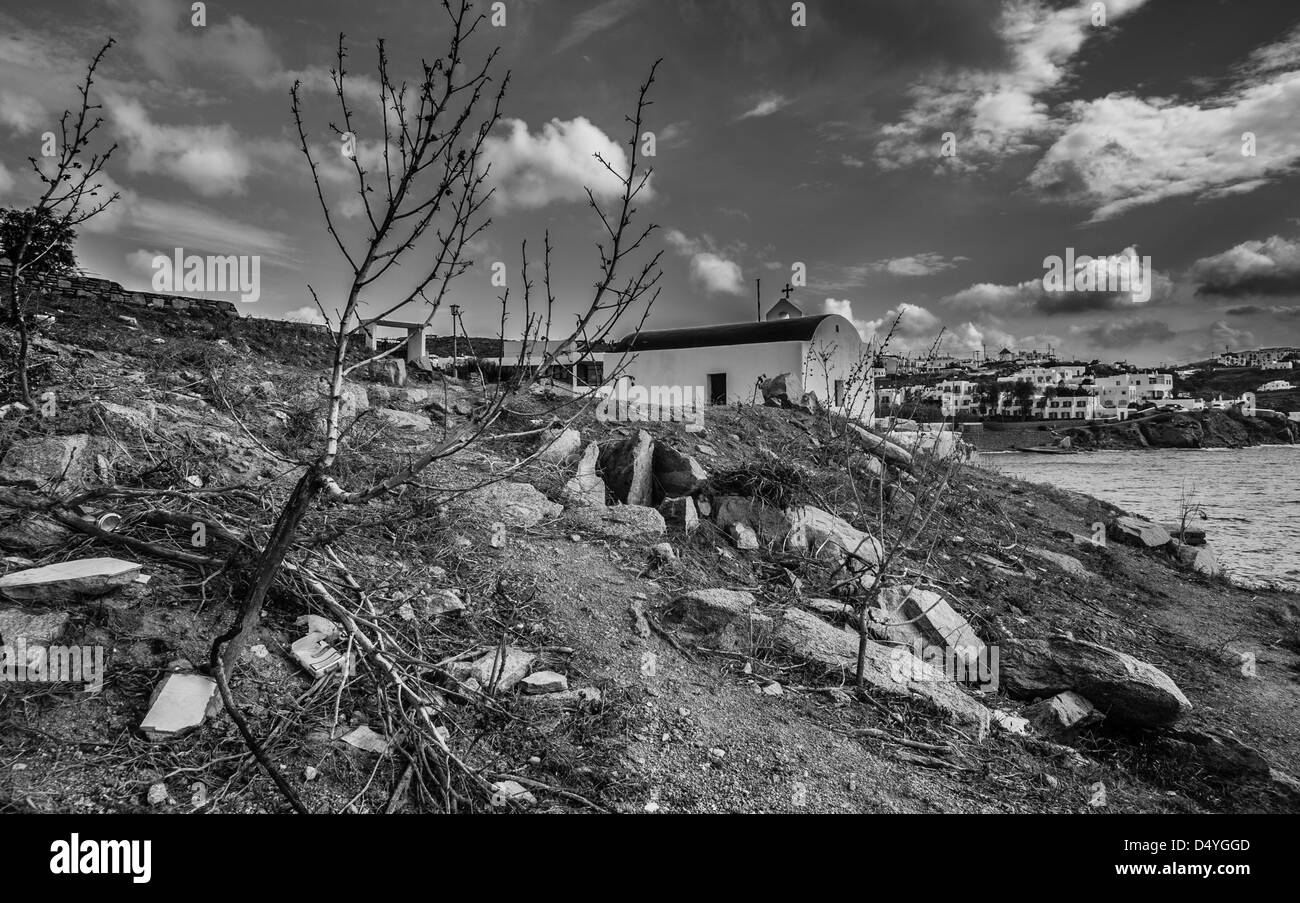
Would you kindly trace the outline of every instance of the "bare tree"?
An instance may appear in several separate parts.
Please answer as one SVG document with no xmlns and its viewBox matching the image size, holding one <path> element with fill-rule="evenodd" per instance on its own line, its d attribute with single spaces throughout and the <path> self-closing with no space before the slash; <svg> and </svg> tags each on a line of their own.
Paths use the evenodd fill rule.
<svg viewBox="0 0 1300 903">
<path fill-rule="evenodd" d="M 30 408 L 34 406 L 28 374 L 28 356 L 37 305 L 35 300 L 49 289 L 51 281 L 71 270 L 71 254 L 59 259 L 71 245 L 75 227 L 91 219 L 120 197 L 117 193 L 101 199 L 102 182 L 96 181 L 116 147 L 115 143 L 102 153 L 89 152 L 89 145 L 104 120 L 96 112 L 103 106 L 91 102 L 90 94 L 97 68 L 115 42 L 111 37 L 96 53 L 79 88 L 80 102 L 76 111 L 66 109 L 60 118 L 59 145 L 53 158 L 29 156 L 29 162 L 45 190 L 31 207 L 6 215 L 3 253 L 11 260 L 4 286 L 8 317 L 17 330 L 16 377 L 20 400 Z"/>
<path fill-rule="evenodd" d="M 490 52 L 481 66 L 470 66 L 465 45 L 486 17 L 472 14 L 469 0 L 443 3 L 450 31 L 446 56 L 421 64 L 419 83 L 413 86 L 394 80 L 384 42 L 377 45 L 377 71 L 383 119 L 380 153 L 368 162 L 365 153 L 352 154 L 349 164 L 362 211 L 364 236 L 358 241 L 347 241 L 322 187 L 320 153 L 311 146 L 300 84 L 291 88 L 292 114 L 326 227 L 350 273 L 341 307 L 331 319 L 333 340 L 323 440 L 296 483 L 252 565 L 239 613 L 230 629 L 214 642 L 209 659 L 223 697 L 255 753 L 258 749 L 230 703 L 228 680 L 273 584 L 285 572 L 295 575 L 348 625 L 352 617 L 334 602 L 329 587 L 302 564 L 288 559 L 303 520 L 316 503 L 359 506 L 416 480 L 432 463 L 450 457 L 482 439 L 502 411 L 510 392 L 496 390 L 465 424 L 419 451 L 406 465 L 372 478 L 367 485 L 348 488 L 337 474 L 337 463 L 346 452 L 343 402 L 346 376 L 397 349 L 352 358 L 356 338 L 369 326 L 411 303 L 424 305 L 426 326 L 443 304 L 454 281 L 469 269 L 465 246 L 491 224 L 485 209 L 492 195 L 483 158 L 484 143 L 498 119 L 510 74 L 494 85 L 492 70 L 498 51 Z M 525 391 L 565 353 L 604 339 L 628 312 L 644 303 L 647 312 L 658 292 L 660 250 L 626 276 L 621 273 L 657 226 L 634 227 L 637 200 L 649 182 L 652 171 L 638 160 L 638 144 L 657 61 L 639 91 L 625 166 L 596 155 L 621 188 L 618 198 L 605 210 L 589 189 L 588 200 L 608 236 L 597 244 L 600 264 L 592 295 L 562 339 L 548 346 L 542 364 L 510 388 Z M 522 245 L 525 347 L 550 335 L 554 298 L 551 283 L 551 247 L 549 235 L 544 240 L 543 281 L 545 312 L 532 310 L 535 285 L 528 274 L 527 244 Z M 329 125 L 339 138 L 358 134 L 360 119 L 348 91 L 346 42 L 340 35 L 332 81 L 341 120 Z M 428 710 L 380 648 L 365 649 L 420 711 Z M 361 315 L 368 298 L 382 297 L 378 313 Z M 295 799 L 266 761 L 262 761 L 288 798 Z"/>
</svg>

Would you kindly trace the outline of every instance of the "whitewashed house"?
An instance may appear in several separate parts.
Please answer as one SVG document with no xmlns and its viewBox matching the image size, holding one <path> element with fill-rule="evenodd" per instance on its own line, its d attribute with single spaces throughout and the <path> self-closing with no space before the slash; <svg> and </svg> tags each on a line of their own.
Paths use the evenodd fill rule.
<svg viewBox="0 0 1300 903">
<path fill-rule="evenodd" d="M 792 402 L 807 391 L 814 394 L 822 404 L 856 417 L 872 417 L 875 404 L 871 349 L 862 340 L 854 324 L 840 315 L 794 316 L 798 309 L 785 300 L 769 311 L 764 321 L 646 331 L 627 337 L 615 344 L 606 358 L 611 373 L 616 369 L 634 385 L 651 389 L 657 386 L 701 387 L 709 404 L 763 403 L 759 382 L 787 373 L 799 386 L 786 386 Z"/>
</svg>

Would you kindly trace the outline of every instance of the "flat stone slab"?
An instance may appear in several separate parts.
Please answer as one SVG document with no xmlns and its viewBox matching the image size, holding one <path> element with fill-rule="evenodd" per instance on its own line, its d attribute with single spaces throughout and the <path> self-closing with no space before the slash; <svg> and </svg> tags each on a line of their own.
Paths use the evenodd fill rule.
<svg viewBox="0 0 1300 903">
<path fill-rule="evenodd" d="M 1117 517 L 1112 523 L 1108 532 L 1116 541 L 1135 546 L 1149 548 L 1157 548 L 1167 545 L 1172 538 L 1167 530 L 1158 524 L 1139 518 L 1125 515 Z"/>
<path fill-rule="evenodd" d="M 178 737 L 200 726 L 206 718 L 220 711 L 221 701 L 215 679 L 196 673 L 183 672 L 168 674 L 155 691 L 150 708 L 140 726 L 142 733 L 151 740 L 157 741 Z"/>
<path fill-rule="evenodd" d="M 541 671 L 534 673 L 523 679 L 520 683 L 522 691 L 526 694 L 535 695 L 561 692 L 569 690 L 568 680 L 566 676 L 552 671 Z"/>
<path fill-rule="evenodd" d="M 466 667 L 466 676 L 474 678 L 485 690 L 494 684 L 497 692 L 505 692 L 511 689 L 525 677 L 537 655 L 515 647 L 506 646 L 503 656 L 495 650 L 484 655 Z"/>
<path fill-rule="evenodd" d="M 111 558 L 91 558 L 53 564 L 12 573 L 0 578 L 0 593 L 12 599 L 46 601 L 72 598 L 78 596 L 98 596 L 134 582 L 141 571 L 142 564 Z"/>
</svg>

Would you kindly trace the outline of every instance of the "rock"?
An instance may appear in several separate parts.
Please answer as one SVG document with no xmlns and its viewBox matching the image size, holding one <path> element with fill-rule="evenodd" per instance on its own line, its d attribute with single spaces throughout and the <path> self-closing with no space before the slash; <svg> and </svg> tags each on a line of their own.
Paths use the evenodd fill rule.
<svg viewBox="0 0 1300 903">
<path fill-rule="evenodd" d="M 850 424 L 859 441 L 867 450 L 891 464 L 910 470 L 913 463 L 913 455 L 902 447 L 893 442 L 869 432 L 861 427 Z"/>
<path fill-rule="evenodd" d="M 851 617 L 853 613 L 853 605 L 834 599 L 810 598 L 804 600 L 803 604 L 821 616 L 827 618 L 835 618 L 846 619 Z"/>
<path fill-rule="evenodd" d="M 149 710 L 140 726 L 141 733 L 153 742 L 182 736 L 201 725 L 207 717 L 214 716 L 221 709 L 221 700 L 215 680 L 204 675 L 190 672 L 169 673 L 154 691 Z"/>
<path fill-rule="evenodd" d="M 160 807 L 165 805 L 172 801 L 169 791 L 164 783 L 159 782 L 151 785 L 147 793 L 146 801 L 149 805 L 155 807 Z"/>
<path fill-rule="evenodd" d="M 536 799 L 529 791 L 516 781 L 510 780 L 504 780 L 492 784 L 493 793 L 491 799 L 492 806 L 500 808 L 513 804 L 532 806 L 536 804 Z"/>
<path fill-rule="evenodd" d="M 1221 573 L 1221 567 L 1213 550 L 1208 544 L 1197 546 L 1179 543 L 1175 543 L 1174 549 L 1176 558 L 1180 563 L 1196 572 L 1209 576 L 1216 576 Z"/>
<path fill-rule="evenodd" d="M 688 534 L 694 533 L 698 527 L 699 518 L 694 500 L 688 497 L 665 499 L 658 508 L 666 523 L 681 528 Z"/>
<path fill-rule="evenodd" d="M 766 696 L 779 696 L 783 695 L 783 688 L 781 684 L 776 682 L 771 682 L 763 686 L 760 692 Z"/>
<path fill-rule="evenodd" d="M 511 689 L 528 674 L 528 670 L 537 655 L 508 645 L 504 650 L 504 655 L 499 654 L 499 650 L 493 650 L 462 669 L 467 677 L 475 678 L 486 691 L 495 684 L 496 691 L 505 692 Z"/>
<path fill-rule="evenodd" d="M 677 558 L 677 554 L 670 543 L 665 542 L 654 545 L 651 550 L 652 556 L 658 561 L 664 563 L 672 561 Z"/>
<path fill-rule="evenodd" d="M 1072 691 L 1065 691 L 1028 707 L 1024 712 L 1036 730 L 1045 737 L 1062 742 L 1071 739 L 1078 731 L 1101 722 L 1105 717 L 1084 697 Z"/>
<path fill-rule="evenodd" d="M 562 492 L 563 497 L 572 504 L 580 506 L 605 507 L 607 488 L 605 482 L 597 473 L 600 449 L 596 443 L 589 443 L 578 462 L 576 475 L 565 483 Z"/>
<path fill-rule="evenodd" d="M 881 599 L 888 607 L 891 619 L 911 621 L 926 642 L 953 652 L 956 657 L 969 665 L 984 660 L 986 646 L 963 616 L 957 613 L 942 595 L 927 589 L 898 586 L 882 590 Z"/>
<path fill-rule="evenodd" d="M 1048 550 L 1031 547 L 1026 547 L 1025 552 L 1029 555 L 1052 564 L 1076 579 L 1089 580 L 1097 579 L 1095 575 L 1088 571 L 1079 560 L 1071 556 Z"/>
<path fill-rule="evenodd" d="M 387 408 L 376 408 L 375 415 L 382 421 L 398 429 L 419 432 L 427 432 L 433 428 L 433 423 L 428 416 Z"/>
<path fill-rule="evenodd" d="M 60 523 L 40 513 L 32 512 L 0 528 L 0 547 L 6 550 L 37 554 L 64 547 L 71 537 L 71 531 Z"/>
<path fill-rule="evenodd" d="M 466 606 L 459 593 L 452 589 L 446 588 L 436 589 L 431 593 L 420 596 L 419 601 L 422 614 L 426 617 L 438 617 L 451 614 L 465 610 Z"/>
<path fill-rule="evenodd" d="M 83 484 L 90 475 L 91 460 L 87 453 L 90 437 L 84 434 L 18 440 L 13 443 L 0 461 L 0 483 L 14 484 L 30 488 L 42 488 L 60 485 L 77 486 Z"/>
<path fill-rule="evenodd" d="M 760 548 L 759 540 L 754 530 L 744 523 L 737 522 L 730 525 L 727 530 L 735 542 L 738 549 L 743 550 L 756 550 Z"/>
<path fill-rule="evenodd" d="M 106 425 L 117 432 L 130 434 L 149 429 L 156 415 L 156 411 L 148 413 L 126 406 L 104 401 L 98 401 L 93 408 L 94 413 L 101 417 Z"/>
<path fill-rule="evenodd" d="M 738 496 L 720 496 L 713 501 L 712 510 L 715 521 L 719 529 L 725 530 L 734 523 L 741 523 L 751 528 L 763 543 L 783 543 L 791 528 L 791 523 L 784 512 L 761 501 Z"/>
<path fill-rule="evenodd" d="M 1047 640 L 1005 640 L 1001 646 L 1001 667 L 1003 687 L 1014 698 L 1030 699 L 1051 696 L 1071 690 L 1087 698 L 1112 722 L 1142 727 L 1154 727 L 1172 723 L 1192 709 L 1191 704 L 1170 677 L 1155 666 L 1113 649 L 1064 636 L 1054 636 Z"/>
<path fill-rule="evenodd" d="M 525 483 L 501 481 L 482 488 L 458 500 L 461 506 L 469 506 L 477 522 L 488 523 L 499 521 L 510 524 L 515 528 L 529 528 L 547 518 L 559 515 L 563 509 L 561 505 L 551 501 L 532 485 Z"/>
<path fill-rule="evenodd" d="M 670 497 L 691 496 L 707 482 L 709 475 L 694 458 L 677 450 L 662 442 L 654 443 L 652 459 L 655 497 L 658 501 Z"/>
<path fill-rule="evenodd" d="M 330 619 L 312 613 L 308 613 L 295 619 L 295 625 L 304 626 L 308 632 L 314 632 L 326 637 L 333 636 L 341 631 L 339 625 Z"/>
<path fill-rule="evenodd" d="M 1207 532 L 1204 528 L 1190 525 L 1184 525 L 1177 523 L 1163 523 L 1160 525 L 1167 530 L 1173 539 L 1180 540 L 1187 545 L 1196 546 L 1205 545 L 1207 536 Z"/>
<path fill-rule="evenodd" d="M 666 525 L 662 516 L 653 508 L 630 505 L 617 505 L 612 507 L 596 508 L 592 507 L 571 509 L 566 515 L 566 521 L 571 527 L 605 535 L 616 539 L 632 541 L 649 541 L 661 536 L 666 532 Z"/>
<path fill-rule="evenodd" d="M 786 408 L 794 407 L 804 394 L 803 388 L 798 378 L 787 371 L 763 382 L 760 386 L 765 405 Z"/>
<path fill-rule="evenodd" d="M 0 645 L 12 645 L 20 638 L 25 639 L 28 644 L 52 644 L 61 636 L 66 627 L 69 617 L 68 612 L 30 613 L 19 608 L 0 608 Z"/>
<path fill-rule="evenodd" d="M 141 564 L 113 558 L 92 558 L 69 561 L 10 573 L 0 578 L 0 594 L 15 600 L 37 600 L 42 601 L 71 600 L 81 596 L 99 596 L 134 582 L 141 571 Z"/>
<path fill-rule="evenodd" d="M 407 384 L 407 372 L 405 360 L 390 357 L 385 359 L 371 363 L 369 367 L 371 378 L 380 381 L 386 385 L 400 388 Z"/>
<path fill-rule="evenodd" d="M 520 683 L 523 694 L 534 695 L 563 692 L 569 689 L 567 676 L 551 671 L 541 671 L 534 673 L 523 679 Z"/>
<path fill-rule="evenodd" d="M 703 589 L 684 593 L 674 598 L 665 614 L 665 623 L 679 627 L 695 642 L 707 640 L 709 644 L 723 649 L 748 651 L 766 642 L 772 630 L 772 618 L 758 612 L 755 598 L 749 592 L 721 589 Z"/>
<path fill-rule="evenodd" d="M 1208 769 L 1218 774 L 1232 776 L 1239 778 L 1268 779 L 1271 771 L 1270 764 L 1258 750 L 1227 734 L 1215 731 L 1177 729 L 1170 732 L 1170 739 L 1178 743 L 1187 744 L 1198 761 Z"/>
<path fill-rule="evenodd" d="M 858 570 L 864 565 L 875 568 L 884 557 L 883 548 L 879 542 L 867 534 L 855 528 L 845 520 L 814 506 L 802 506 L 785 510 L 785 515 L 791 525 L 786 537 L 786 543 L 790 548 L 798 550 L 809 550 L 820 556 L 837 547 L 836 554 L 843 555 L 847 553 L 858 559 Z"/>
<path fill-rule="evenodd" d="M 1108 535 L 1118 542 L 1142 548 L 1156 548 L 1166 546 L 1171 540 L 1170 534 L 1160 525 L 1140 518 L 1124 515 L 1116 518 L 1108 527 Z"/>
<path fill-rule="evenodd" d="M 605 481 L 615 499 L 630 505 L 647 505 L 651 503 L 653 484 L 653 439 L 645 430 L 639 430 L 635 436 L 601 445 L 599 453 L 599 467 Z"/>
<path fill-rule="evenodd" d="M 921 697 L 957 721 L 985 726 L 991 717 L 988 709 L 967 695 L 939 671 L 902 649 L 891 650 L 876 643 L 867 641 L 864 683 L 890 695 L 912 698 Z M 838 681 L 852 681 L 855 675 L 859 640 L 857 634 L 831 625 L 808 612 L 797 609 L 786 609 L 775 621 L 773 640 L 777 647 L 790 656 L 825 671 Z"/>
<path fill-rule="evenodd" d="M 357 749 L 379 755 L 385 754 L 390 746 L 389 741 L 368 726 L 362 724 L 341 738 L 343 742 Z"/>
<path fill-rule="evenodd" d="M 548 430 L 543 435 L 539 445 L 537 460 L 546 463 L 566 465 L 578 459 L 582 450 L 582 436 L 578 430 L 570 428 Z"/>
</svg>

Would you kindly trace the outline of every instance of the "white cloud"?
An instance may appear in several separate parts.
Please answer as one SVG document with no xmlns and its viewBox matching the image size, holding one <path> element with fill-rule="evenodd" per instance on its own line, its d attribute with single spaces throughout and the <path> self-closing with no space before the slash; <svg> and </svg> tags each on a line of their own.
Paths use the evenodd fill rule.
<svg viewBox="0 0 1300 903">
<path fill-rule="evenodd" d="M 957 263 L 969 259 L 961 256 L 946 259 L 943 255 L 933 252 L 924 253 L 879 261 L 872 266 L 895 276 L 914 277 L 928 276 L 954 267 Z"/>
<path fill-rule="evenodd" d="M 227 123 L 212 125 L 164 125 L 153 122 L 142 105 L 137 100 L 111 95 L 105 99 L 105 107 L 117 135 L 124 144 L 127 168 L 134 172 L 168 175 L 185 183 L 205 197 L 245 193 L 247 180 L 254 169 L 254 155 L 285 159 L 292 152 L 288 146 L 244 139 Z"/>
<path fill-rule="evenodd" d="M 19 134 L 25 134 L 36 130 L 46 115 L 44 109 L 35 98 L 6 91 L 0 91 L 0 123 L 7 126 Z"/>
<path fill-rule="evenodd" d="M 1027 182 L 1047 196 L 1090 205 L 1094 222 L 1109 219 L 1129 209 L 1177 196 L 1214 197 L 1251 191 L 1294 167 L 1300 158 L 1300 72 L 1289 72 L 1207 103 L 1181 103 L 1161 98 L 1145 99 L 1119 93 L 1095 100 L 1076 102 L 1069 107 L 1072 121 L 1035 167 Z M 1243 153 L 1247 131 L 1255 137 L 1255 156 Z"/>
<path fill-rule="evenodd" d="M 329 325 L 317 307 L 308 305 L 290 311 L 285 314 L 284 319 L 290 322 L 304 323 L 318 325 Z"/>
<path fill-rule="evenodd" d="M 608 200 L 619 197 L 624 189 L 621 178 L 613 174 L 595 157 L 597 153 L 620 175 L 628 171 L 628 158 L 623 148 L 583 116 L 569 120 L 551 119 L 536 136 L 531 134 L 526 123 L 518 119 L 504 120 L 506 136 L 491 135 L 484 143 L 483 164 L 490 166 L 490 181 L 496 191 L 494 199 L 499 210 L 513 207 L 538 208 L 556 201 L 581 201 L 586 199 L 586 189 L 590 189 L 598 200 Z M 653 178 L 642 192 L 641 199 L 653 197 Z"/>
<path fill-rule="evenodd" d="M 1057 10 L 1041 0 L 1005 0 L 998 30 L 1007 48 L 1008 63 L 1001 71 L 947 70 L 932 72 L 911 90 L 912 104 L 899 121 L 884 127 L 874 153 L 877 164 L 887 170 L 922 162 L 944 163 L 961 170 L 969 170 L 1035 149 L 1037 141 L 1053 129 L 1049 108 L 1042 97 L 1068 77 L 1070 64 L 1088 38 L 1097 31 L 1092 24 L 1092 3 L 1083 3 Z M 1143 5 L 1147 0 L 1110 0 L 1105 5 L 1108 26 Z M 941 134 L 951 131 L 957 138 L 956 157 L 939 158 Z"/>
<path fill-rule="evenodd" d="M 634 8 L 639 0 L 607 0 L 575 17 L 569 31 L 556 45 L 555 52 L 562 53 L 581 43 L 593 35 L 617 24 Z"/>
<path fill-rule="evenodd" d="M 761 96 L 752 107 L 740 115 L 737 119 L 758 118 L 773 115 L 788 105 L 791 101 L 780 93 L 773 92 Z"/>
<path fill-rule="evenodd" d="M 1226 296 L 1259 295 L 1300 296 L 1300 240 L 1289 240 L 1279 236 L 1273 236 L 1263 241 L 1253 240 L 1241 243 L 1219 254 L 1197 260 L 1191 268 L 1191 276 L 1198 284 L 1198 293 Z"/>
<path fill-rule="evenodd" d="M 728 294 L 741 295 L 746 293 L 742 270 L 738 264 L 709 247 L 707 240 L 703 242 L 689 238 L 679 230 L 671 230 L 664 236 L 671 246 L 690 261 L 689 270 L 691 280 L 711 294 Z"/>
<path fill-rule="evenodd" d="M 1043 281 L 1048 272 L 1045 261 L 1044 275 L 1013 284 L 977 283 L 944 298 L 942 303 L 969 309 L 1016 314 L 1036 312 L 1046 314 L 1081 313 L 1098 310 L 1115 310 L 1138 303 L 1166 301 L 1174 295 L 1175 283 L 1168 274 L 1152 268 L 1149 287 L 1144 283 L 1145 271 L 1136 246 L 1129 246 L 1117 254 L 1092 256 L 1076 250 L 1073 280 L 1062 290 L 1048 291 Z M 1107 291 L 1104 287 L 1122 285 L 1121 276 L 1128 280 L 1130 291 Z M 1096 285 L 1094 290 L 1075 290 L 1073 286 Z M 1069 249 L 1062 249 L 1059 255 L 1063 267 Z"/>
<path fill-rule="evenodd" d="M 0 162 L 0 198 L 8 193 L 13 187 L 15 183 L 15 179 L 2 162 Z"/>
</svg>

